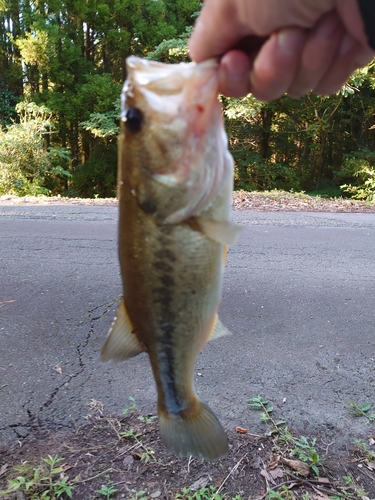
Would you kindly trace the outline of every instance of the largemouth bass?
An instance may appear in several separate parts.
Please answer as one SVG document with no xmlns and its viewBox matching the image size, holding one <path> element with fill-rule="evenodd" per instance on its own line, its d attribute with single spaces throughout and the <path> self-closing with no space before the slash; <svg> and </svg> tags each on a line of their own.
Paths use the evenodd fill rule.
<svg viewBox="0 0 375 500">
<path fill-rule="evenodd" d="M 233 177 L 233 161 L 227 149 L 227 138 L 224 130 L 221 109 L 217 98 L 218 66 L 214 60 L 195 65 L 183 63 L 171 65 L 130 57 L 127 61 L 127 77 L 122 94 L 121 131 L 119 142 L 119 256 L 123 286 L 123 299 L 102 351 L 102 360 L 124 360 L 144 351 L 149 355 L 158 393 L 158 414 L 161 439 L 165 446 L 176 453 L 214 459 L 226 453 L 228 449 L 227 437 L 215 415 L 198 397 L 194 388 L 194 366 L 196 358 L 208 340 L 229 333 L 217 317 L 222 285 L 226 247 L 236 239 L 237 228 L 229 223 Z"/>
</svg>

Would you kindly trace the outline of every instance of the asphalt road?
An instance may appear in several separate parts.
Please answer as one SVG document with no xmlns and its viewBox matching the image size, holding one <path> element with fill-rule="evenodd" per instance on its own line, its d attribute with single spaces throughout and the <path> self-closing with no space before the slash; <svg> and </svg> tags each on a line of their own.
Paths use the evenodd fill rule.
<svg viewBox="0 0 375 500">
<path fill-rule="evenodd" d="M 317 436 L 320 445 L 332 443 L 330 450 L 344 450 L 357 438 L 364 438 L 375 431 L 364 419 L 350 416 L 348 401 L 359 404 L 372 403 L 375 413 L 375 280 L 375 214 L 264 213 L 245 211 L 233 213 L 233 219 L 245 227 L 238 244 L 229 251 L 220 314 L 222 320 L 234 334 L 210 343 L 198 358 L 196 368 L 196 385 L 201 398 L 210 405 L 226 428 L 238 425 L 256 433 L 265 429 L 258 412 L 249 410 L 245 400 L 259 394 L 273 402 L 275 417 L 285 419 L 295 435 Z M 99 353 L 119 302 L 121 288 L 116 245 L 117 208 L 104 206 L 47 205 L 0 206 L 0 444 L 27 436 L 36 425 L 52 430 L 76 427 L 83 422 L 91 400 L 101 401 L 107 413 L 118 414 L 127 406 L 129 396 L 133 396 L 140 411 L 155 414 L 156 396 L 147 356 L 143 354 L 122 364 L 100 363 Z"/>
</svg>

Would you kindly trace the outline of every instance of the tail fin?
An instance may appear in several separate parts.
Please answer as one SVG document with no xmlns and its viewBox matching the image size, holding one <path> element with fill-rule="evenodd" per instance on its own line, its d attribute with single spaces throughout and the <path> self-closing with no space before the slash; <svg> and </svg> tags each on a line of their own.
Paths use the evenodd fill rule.
<svg viewBox="0 0 375 500">
<path fill-rule="evenodd" d="M 187 416 L 159 412 L 159 424 L 161 439 L 164 445 L 170 450 L 179 455 L 187 456 L 191 455 L 196 457 L 210 459 L 215 459 L 227 453 L 228 449 L 228 444 L 227 437 L 220 423 L 214 414 L 207 405 L 199 401 L 197 405 L 197 410 L 192 414 Z"/>
</svg>

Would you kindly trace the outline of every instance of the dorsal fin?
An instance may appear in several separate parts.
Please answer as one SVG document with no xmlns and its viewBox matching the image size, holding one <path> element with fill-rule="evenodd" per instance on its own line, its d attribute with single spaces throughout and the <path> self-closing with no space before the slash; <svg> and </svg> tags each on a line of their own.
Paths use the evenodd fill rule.
<svg viewBox="0 0 375 500">
<path fill-rule="evenodd" d="M 104 345 L 101 351 L 101 361 L 107 361 L 111 359 L 118 361 L 122 361 L 134 356 L 144 351 L 143 347 L 139 341 L 135 333 L 127 312 L 124 299 L 122 299 L 115 318 L 113 322 Z"/>
</svg>

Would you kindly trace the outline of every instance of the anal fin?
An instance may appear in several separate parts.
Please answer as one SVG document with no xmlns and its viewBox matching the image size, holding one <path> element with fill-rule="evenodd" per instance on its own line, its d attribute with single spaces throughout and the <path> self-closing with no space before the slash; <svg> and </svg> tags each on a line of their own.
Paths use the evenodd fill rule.
<svg viewBox="0 0 375 500">
<path fill-rule="evenodd" d="M 216 316 L 216 320 L 213 328 L 209 338 L 208 340 L 210 341 L 219 338 L 223 336 L 230 335 L 232 334 L 228 328 L 221 322 L 217 315 Z"/>
<path fill-rule="evenodd" d="M 127 313 L 124 299 L 122 299 L 113 323 L 111 327 L 104 345 L 101 351 L 101 361 L 107 361 L 111 359 L 118 361 L 122 361 L 132 357 L 144 351 L 144 349 L 134 332 L 133 327 Z"/>
</svg>

